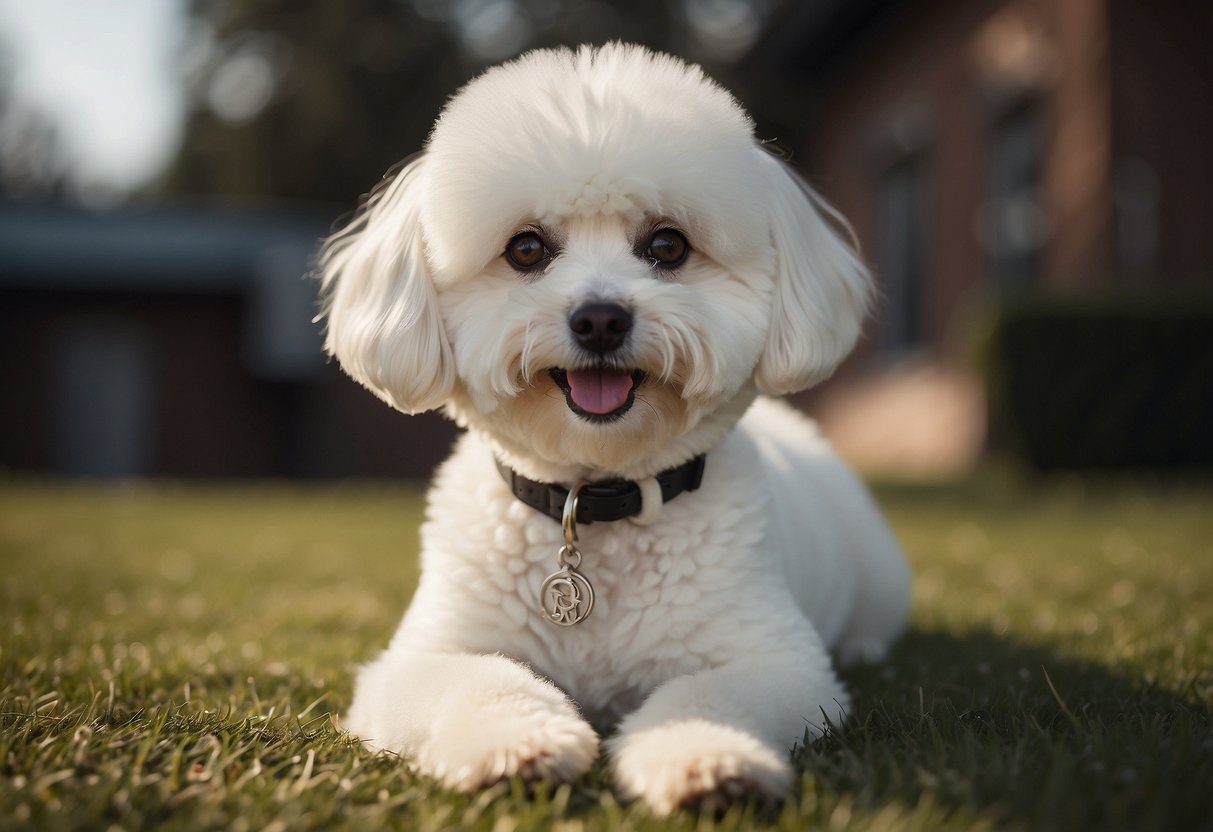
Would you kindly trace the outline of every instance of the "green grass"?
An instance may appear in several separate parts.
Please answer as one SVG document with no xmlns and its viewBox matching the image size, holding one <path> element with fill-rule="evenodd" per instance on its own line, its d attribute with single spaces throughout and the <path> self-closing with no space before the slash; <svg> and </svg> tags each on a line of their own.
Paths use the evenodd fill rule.
<svg viewBox="0 0 1213 832">
<path fill-rule="evenodd" d="M 881 488 L 877 492 L 917 572 L 914 627 L 886 664 L 846 674 L 857 697 L 854 720 L 842 731 L 795 753 L 802 775 L 792 799 L 776 810 L 740 805 L 718 818 L 681 815 L 665 821 L 616 802 L 601 766 L 577 784 L 528 795 L 514 782 L 470 798 L 447 793 L 390 759 L 368 756 L 340 734 L 331 718 L 350 701 L 351 665 L 370 656 L 391 634 L 417 579 L 418 491 L 378 485 L 328 487 L 135 485 L 111 488 L 14 480 L 0 487 L 0 828 L 298 829 L 316 826 L 507 829 L 558 826 L 567 830 L 676 828 L 983 829 L 1213 829 L 1213 491 L 1122 485 L 1093 490 L 1076 480 L 1021 486 L 983 479 L 961 485 Z"/>
</svg>

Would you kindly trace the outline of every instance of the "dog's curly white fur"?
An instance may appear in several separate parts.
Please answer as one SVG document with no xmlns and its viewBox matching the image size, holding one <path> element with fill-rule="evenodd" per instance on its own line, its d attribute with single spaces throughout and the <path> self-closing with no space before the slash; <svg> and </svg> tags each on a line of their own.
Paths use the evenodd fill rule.
<svg viewBox="0 0 1213 832">
<path fill-rule="evenodd" d="M 452 787 L 469 790 L 512 775 L 570 780 L 587 771 L 599 753 L 598 727 L 620 723 L 606 748 L 620 790 L 659 811 L 751 790 L 779 798 L 790 784 L 789 747 L 846 715 L 848 700 L 829 657 L 877 659 L 905 625 L 909 578 L 906 562 L 868 496 L 807 420 L 763 394 L 798 391 L 829 375 L 857 340 L 871 293 L 868 275 L 828 210 L 792 171 L 755 142 L 752 123 L 731 95 L 691 65 L 629 45 L 535 52 L 484 73 L 450 99 L 423 153 L 383 184 L 353 223 L 328 241 L 321 257 L 329 349 L 353 377 L 405 413 L 441 407 L 468 430 L 432 485 L 422 539 L 423 579 L 388 650 L 361 671 L 345 725 L 369 747 L 397 752 Z M 536 593 L 561 543 L 560 525 L 516 500 L 498 475 L 495 457 L 532 479 L 569 484 L 581 479 L 645 479 L 707 451 L 704 483 L 644 519 L 582 526 L 581 545 L 598 596 L 593 616 L 573 628 L 554 628 L 536 610 Z M 630 406 L 611 420 L 591 419 L 571 408 L 550 371 L 603 364 L 644 374 Z M 633 316 L 625 345 L 605 358 L 589 355 L 570 331 L 569 312 L 586 302 L 615 303 Z M 660 269 L 643 250 L 646 236 L 666 227 L 684 234 L 692 253 L 676 269 Z M 540 269 L 520 272 L 503 253 L 509 240 L 529 229 L 552 248 Z"/>
</svg>

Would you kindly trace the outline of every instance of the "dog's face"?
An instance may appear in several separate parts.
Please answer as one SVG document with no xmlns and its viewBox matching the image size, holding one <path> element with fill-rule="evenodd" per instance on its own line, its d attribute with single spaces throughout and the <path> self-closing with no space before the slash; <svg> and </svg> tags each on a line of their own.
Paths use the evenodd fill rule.
<svg viewBox="0 0 1213 832">
<path fill-rule="evenodd" d="M 756 390 L 777 394 L 800 390 L 828 375 L 854 344 L 870 296 L 867 275 L 853 252 L 824 220 L 808 186 L 755 142 L 750 121 L 731 96 L 692 66 L 633 47 L 614 45 L 595 50 L 534 52 L 482 75 L 454 96 L 440 117 L 425 151 L 377 191 L 355 223 L 329 241 L 322 254 L 328 321 L 327 346 L 351 375 L 405 413 L 447 406 L 457 417 L 547 462 L 621 472 L 690 435 L 706 416 L 752 396 Z"/>
</svg>

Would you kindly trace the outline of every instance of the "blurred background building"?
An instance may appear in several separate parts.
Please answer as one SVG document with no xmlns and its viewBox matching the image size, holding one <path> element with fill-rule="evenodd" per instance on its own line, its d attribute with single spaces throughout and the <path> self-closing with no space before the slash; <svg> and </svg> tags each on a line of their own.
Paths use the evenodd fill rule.
<svg viewBox="0 0 1213 832">
<path fill-rule="evenodd" d="M 844 377 L 819 405 L 819 415 L 843 452 L 861 464 L 923 471 L 967 465 L 985 446 L 986 387 L 992 379 L 971 372 L 977 329 L 995 305 L 1024 297 L 1122 296 L 1132 305 L 1166 292 L 1208 293 L 1213 272 L 1213 5 L 1197 2 L 1152 3 L 1147 0 L 975 0 L 960 2 L 852 0 L 796 4 L 770 23 L 742 66 L 752 106 L 789 141 L 817 185 L 851 221 L 881 282 L 885 304 L 856 360 L 869 372 Z M 1109 377 L 1073 406 L 1069 424 L 1049 423 L 1040 430 L 1080 433 L 1110 406 L 1124 408 Z M 1119 452 L 1126 462 L 1152 464 L 1209 458 L 1210 430 L 1185 432 L 1171 451 Z M 1062 385 L 1131 369 L 1113 356 L 1106 367 L 1066 367 L 1060 355 L 1052 370 Z M 1169 352 L 1190 350 L 1206 356 L 1189 374 L 1210 373 L 1209 340 L 1189 345 L 1170 327 L 1181 342 L 1155 352 L 1155 361 L 1179 370 Z M 1209 386 L 1185 377 L 1180 386 L 1195 387 L 1204 418 L 1212 419 Z M 1143 438 L 1139 412 L 1114 427 L 1130 442 Z M 1150 390 L 1133 407 L 1149 409 L 1167 390 Z M 1051 407 L 1043 390 L 1023 406 Z M 1162 375 L 1158 368 L 1139 366 L 1136 371 Z"/>
<path fill-rule="evenodd" d="M 484 67 L 532 47 L 626 39 L 694 60 L 735 91 L 755 116 L 760 137 L 776 141 L 851 221 L 880 283 L 883 301 L 860 349 L 835 380 L 800 398 L 848 458 L 868 470 L 918 476 L 964 472 L 992 445 L 1042 466 L 1213 466 L 1213 6 L 1197 0 L 803 0 L 450 0 L 191 0 L 0 0 L 0 467 L 67 474 L 253 476 L 424 476 L 445 453 L 454 429 L 438 415 L 399 416 L 345 378 L 322 357 L 308 264 L 318 241 L 390 165 L 419 148 L 445 97 Z"/>
</svg>

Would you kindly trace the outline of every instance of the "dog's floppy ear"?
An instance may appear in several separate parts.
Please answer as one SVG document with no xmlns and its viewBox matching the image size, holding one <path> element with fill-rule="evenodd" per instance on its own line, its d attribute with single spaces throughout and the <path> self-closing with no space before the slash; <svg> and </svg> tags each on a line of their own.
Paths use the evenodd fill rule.
<svg viewBox="0 0 1213 832">
<path fill-rule="evenodd" d="M 759 148 L 762 159 L 775 260 L 775 281 L 771 319 L 764 350 L 754 372 L 758 389 L 772 396 L 801 391 L 828 377 L 854 346 L 873 295 L 870 276 L 854 249 L 837 232 L 848 227 L 840 215 L 830 207 L 785 163 Z"/>
<path fill-rule="evenodd" d="M 440 407 L 450 395 L 455 378 L 451 350 L 437 306 L 436 293 L 426 262 L 420 216 L 424 157 L 417 157 L 376 189 L 351 223 L 324 242 L 319 258 L 322 285 L 323 315 L 327 317 L 326 351 L 337 358 L 346 372 L 390 404 L 409 414 Z"/>
</svg>

